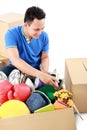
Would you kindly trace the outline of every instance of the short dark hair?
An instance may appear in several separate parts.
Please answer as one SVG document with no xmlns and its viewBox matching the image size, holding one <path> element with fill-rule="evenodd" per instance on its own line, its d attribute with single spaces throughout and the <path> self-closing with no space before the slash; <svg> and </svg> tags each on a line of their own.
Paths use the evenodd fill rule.
<svg viewBox="0 0 87 130">
<path fill-rule="evenodd" d="M 46 15 L 44 11 L 42 11 L 44 10 L 40 8 L 35 6 L 31 6 L 33 7 L 30 7 L 26 10 L 24 18 L 24 22 L 31 22 L 36 18 L 37 19 L 41 19 L 45 18 Z"/>
</svg>

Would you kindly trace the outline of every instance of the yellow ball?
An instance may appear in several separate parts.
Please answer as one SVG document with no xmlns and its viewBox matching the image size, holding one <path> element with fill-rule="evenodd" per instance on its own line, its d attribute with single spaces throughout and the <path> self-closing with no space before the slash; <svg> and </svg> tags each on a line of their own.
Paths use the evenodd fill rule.
<svg viewBox="0 0 87 130">
<path fill-rule="evenodd" d="M 24 102 L 17 100 L 10 100 L 4 103 L 0 106 L 0 118 L 5 118 L 15 116 L 19 116 L 23 115 L 30 114 L 29 108 L 27 106 Z"/>
</svg>

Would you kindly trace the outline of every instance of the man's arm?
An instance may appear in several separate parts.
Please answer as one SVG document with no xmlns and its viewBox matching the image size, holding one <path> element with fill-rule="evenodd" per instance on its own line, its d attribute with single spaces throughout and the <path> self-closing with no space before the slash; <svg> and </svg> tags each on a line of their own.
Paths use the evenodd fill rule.
<svg viewBox="0 0 87 130">
<path fill-rule="evenodd" d="M 38 70 L 34 68 L 30 65 L 25 62 L 25 61 L 20 58 L 18 52 L 17 48 L 8 48 L 7 51 L 9 58 L 14 66 L 20 70 L 22 72 L 28 75 L 30 75 L 34 77 L 38 77 L 41 81 L 47 84 L 49 84 L 55 86 L 56 86 L 55 82 L 53 82 L 58 80 L 54 77 L 48 74 Z"/>
<path fill-rule="evenodd" d="M 47 53 L 42 53 L 41 60 L 41 71 L 48 73 L 49 69 L 49 54 Z"/>
<path fill-rule="evenodd" d="M 13 65 L 17 68 L 22 72 L 28 74 L 26 75 L 30 75 L 34 77 L 36 77 L 40 74 L 37 74 L 40 72 L 36 69 L 35 69 L 23 60 L 19 57 L 18 51 L 17 48 L 8 48 L 7 51 L 9 58 Z"/>
</svg>

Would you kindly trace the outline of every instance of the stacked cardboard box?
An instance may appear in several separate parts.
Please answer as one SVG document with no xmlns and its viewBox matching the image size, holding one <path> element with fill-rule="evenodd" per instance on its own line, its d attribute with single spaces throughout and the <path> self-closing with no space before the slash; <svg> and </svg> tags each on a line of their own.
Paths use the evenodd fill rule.
<svg viewBox="0 0 87 130">
<path fill-rule="evenodd" d="M 0 68 L 2 66 L 6 66 L 7 65 L 9 61 L 8 58 L 4 57 L 0 55 Z"/>
<path fill-rule="evenodd" d="M 71 93 L 72 91 L 73 96 L 73 100 L 77 107 L 80 112 L 87 112 L 87 99 L 86 101 L 87 97 L 87 58 L 72 58 L 70 59 L 66 59 L 65 62 L 65 83 L 66 89 L 68 89 Z"/>
<path fill-rule="evenodd" d="M 7 55 L 4 45 L 4 36 L 6 32 L 8 29 L 17 25 L 23 24 L 23 19 L 24 15 L 22 14 L 15 13 L 11 12 L 13 13 L 9 13 L 1 15 L 0 16 L 0 55 L 7 57 Z"/>
</svg>

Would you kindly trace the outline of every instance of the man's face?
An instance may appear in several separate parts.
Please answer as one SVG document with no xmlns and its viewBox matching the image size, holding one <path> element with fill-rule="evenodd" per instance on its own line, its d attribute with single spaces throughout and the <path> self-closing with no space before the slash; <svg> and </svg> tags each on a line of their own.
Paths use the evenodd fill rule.
<svg viewBox="0 0 87 130">
<path fill-rule="evenodd" d="M 45 19 L 37 20 L 39 19 L 34 19 L 34 20 L 30 25 L 28 22 L 27 27 L 27 35 L 28 35 L 36 39 L 37 39 L 43 30 L 44 28 L 45 23 Z"/>
</svg>

